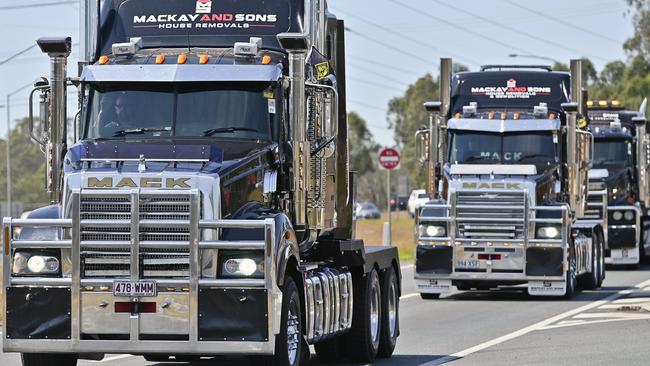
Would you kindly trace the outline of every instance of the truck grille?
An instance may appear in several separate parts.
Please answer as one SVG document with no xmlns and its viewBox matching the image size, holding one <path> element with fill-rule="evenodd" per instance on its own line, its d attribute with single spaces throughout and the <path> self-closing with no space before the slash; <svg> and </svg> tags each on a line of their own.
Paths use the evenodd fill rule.
<svg viewBox="0 0 650 366">
<path fill-rule="evenodd" d="M 83 267 L 82 276 L 89 277 L 119 278 L 130 276 L 130 250 L 110 245 L 116 242 L 129 243 L 131 239 L 131 225 L 116 224 L 109 227 L 83 227 L 80 234 L 82 245 L 81 260 Z M 140 248 L 140 274 L 141 278 L 154 277 L 189 277 L 189 249 L 150 249 Z M 112 220 L 132 220 L 131 196 L 126 193 L 122 196 L 109 197 L 82 195 L 80 205 L 80 219 L 97 221 Z M 190 195 L 162 195 L 160 196 L 148 196 L 140 198 L 139 207 L 139 220 L 190 220 Z M 139 242 L 185 242 L 189 243 L 189 228 L 167 228 L 162 227 L 139 227 Z M 92 250 L 84 246 L 84 242 L 94 244 Z M 97 250 L 97 245 L 106 242 L 106 246 Z"/>
<path fill-rule="evenodd" d="M 524 192 L 515 191 L 511 192 L 471 192 L 457 191 L 456 198 L 457 236 L 461 238 L 474 239 L 522 239 L 524 234 L 526 198 Z"/>
</svg>

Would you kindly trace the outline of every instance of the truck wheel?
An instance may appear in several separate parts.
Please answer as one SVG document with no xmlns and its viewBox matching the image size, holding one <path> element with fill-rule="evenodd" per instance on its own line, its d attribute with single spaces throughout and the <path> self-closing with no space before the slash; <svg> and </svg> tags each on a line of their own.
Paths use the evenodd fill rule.
<svg viewBox="0 0 650 366">
<path fill-rule="evenodd" d="M 597 235 L 594 235 L 593 240 L 595 241 L 592 243 L 591 264 L 591 272 L 587 273 L 584 277 L 584 282 L 583 287 L 588 290 L 594 290 L 598 288 L 599 270 L 598 271 L 599 259 L 598 260 L 599 253 L 600 241 Z"/>
<path fill-rule="evenodd" d="M 602 234 L 599 234 L 600 243 L 598 247 L 599 252 L 598 259 L 598 281 L 597 286 L 599 289 L 602 285 L 604 281 L 605 277 L 605 247 L 604 249 L 605 243 L 604 238 Z"/>
<path fill-rule="evenodd" d="M 381 288 L 382 292 L 381 303 L 381 309 L 382 309 L 380 342 L 378 352 L 378 356 L 384 358 L 391 357 L 395 348 L 397 342 L 397 338 L 400 332 L 399 327 L 399 288 L 398 279 L 394 268 L 391 266 L 385 272 L 381 279 Z"/>
<path fill-rule="evenodd" d="M 370 363 L 374 360 L 377 354 L 379 346 L 381 323 L 381 288 L 377 272 L 374 268 L 371 272 L 359 279 L 354 284 L 354 298 L 352 327 L 347 339 L 347 354 L 350 359 L 357 362 Z"/>
<path fill-rule="evenodd" d="M 301 305 L 299 293 L 294 280 L 290 277 L 286 277 L 283 289 L 283 297 L 281 313 L 281 325 L 280 332 L 276 338 L 275 350 L 275 354 L 268 364 L 275 366 L 296 366 L 300 365 L 302 348 L 301 335 L 302 328 Z"/>
<path fill-rule="evenodd" d="M 565 298 L 569 299 L 573 297 L 576 291 L 577 284 L 576 275 L 576 261 L 574 253 L 570 250 L 569 259 L 569 267 L 566 274 L 566 287 Z"/>
<path fill-rule="evenodd" d="M 48 354 L 26 353 L 21 353 L 22 363 L 23 366 L 48 366 L 52 365 L 63 366 L 76 366 L 77 364 L 78 356 L 75 354 Z"/>
<path fill-rule="evenodd" d="M 420 293 L 421 298 L 425 300 L 433 300 L 438 299 L 440 298 L 440 294 L 428 293 Z"/>
</svg>

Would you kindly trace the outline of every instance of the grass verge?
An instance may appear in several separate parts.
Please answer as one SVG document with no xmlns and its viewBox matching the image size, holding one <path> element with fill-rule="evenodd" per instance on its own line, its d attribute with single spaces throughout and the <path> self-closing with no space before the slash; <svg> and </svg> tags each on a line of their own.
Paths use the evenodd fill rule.
<svg viewBox="0 0 650 366">
<path fill-rule="evenodd" d="M 405 210 L 400 212 L 393 212 L 391 216 L 392 220 L 392 233 L 393 245 L 398 247 L 400 260 L 403 261 L 409 261 L 413 259 L 414 255 L 414 244 L 413 239 L 414 221 Z M 356 223 L 356 238 L 364 240 L 365 245 L 381 245 L 383 242 L 383 224 L 387 220 L 387 216 L 384 211 L 380 219 L 368 220 L 358 220 Z"/>
</svg>

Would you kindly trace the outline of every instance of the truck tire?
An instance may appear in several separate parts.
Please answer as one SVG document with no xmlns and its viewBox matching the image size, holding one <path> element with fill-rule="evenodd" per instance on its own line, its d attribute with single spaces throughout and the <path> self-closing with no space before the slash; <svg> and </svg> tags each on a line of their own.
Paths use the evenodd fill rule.
<svg viewBox="0 0 650 366">
<path fill-rule="evenodd" d="M 52 365 L 63 366 L 76 366 L 77 364 L 78 356 L 75 354 L 51 354 L 29 353 L 21 353 L 22 363 L 23 366 L 48 366 Z"/>
<path fill-rule="evenodd" d="M 576 260 L 575 255 L 572 248 L 570 249 L 569 258 L 569 267 L 566 273 L 566 291 L 564 296 L 567 300 L 573 297 L 576 291 L 577 286 L 576 269 Z"/>
<path fill-rule="evenodd" d="M 440 298 L 440 294 L 428 293 L 420 293 L 421 298 L 424 300 L 433 300 L 438 299 Z"/>
<path fill-rule="evenodd" d="M 280 332 L 276 338 L 275 353 L 272 358 L 268 358 L 264 364 L 271 366 L 299 366 L 301 363 L 303 342 L 302 341 L 302 320 L 300 296 L 295 282 L 292 277 L 286 276 L 282 290 L 283 296 L 281 312 L 281 323 Z"/>
<path fill-rule="evenodd" d="M 600 252 L 598 249 L 600 246 L 600 240 L 597 234 L 593 238 L 591 258 L 591 272 L 585 274 L 583 281 L 583 288 L 587 290 L 595 290 L 598 288 L 599 272 L 598 267 L 599 263 L 599 259 L 598 257 Z"/>
<path fill-rule="evenodd" d="M 399 326 L 399 289 L 398 278 L 394 268 L 391 266 L 381 275 L 381 288 L 382 292 L 381 303 L 382 312 L 381 323 L 380 342 L 378 352 L 378 356 L 382 358 L 387 358 L 391 357 L 395 348 L 400 331 Z"/>
<path fill-rule="evenodd" d="M 602 285 L 604 281 L 606 276 L 605 255 L 605 243 L 603 234 L 601 233 L 599 236 L 601 240 L 600 242 L 599 251 L 600 251 L 598 261 L 598 288 L 602 287 Z"/>
<path fill-rule="evenodd" d="M 371 363 L 377 355 L 379 346 L 381 323 L 381 287 L 377 272 L 374 268 L 371 272 L 360 278 L 353 284 L 354 292 L 353 317 L 351 330 L 347 337 L 347 355 L 351 360 L 361 363 Z"/>
</svg>

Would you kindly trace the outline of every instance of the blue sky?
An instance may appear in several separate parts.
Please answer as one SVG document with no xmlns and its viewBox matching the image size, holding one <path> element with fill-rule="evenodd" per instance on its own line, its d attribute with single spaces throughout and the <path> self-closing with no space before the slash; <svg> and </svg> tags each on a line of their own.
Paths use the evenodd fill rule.
<svg viewBox="0 0 650 366">
<path fill-rule="evenodd" d="M 497 63 L 545 63 L 544 59 L 512 59 L 507 56 L 513 53 L 543 56 L 568 63 L 569 58 L 590 57 L 599 69 L 609 61 L 626 58 L 621 43 L 634 33 L 624 0 L 387 0 L 329 0 L 330 11 L 345 19 L 350 31 L 347 36 L 348 74 L 348 107 L 365 118 L 377 141 L 385 146 L 395 143 L 386 121 L 387 104 L 390 99 L 403 94 L 407 86 L 426 73 L 436 73 L 440 57 L 451 57 L 475 70 L 480 64 Z M 75 4 L 17 10 L 0 10 L 0 32 L 3 42 L 0 52 L 0 61 L 31 45 L 39 36 L 70 35 L 75 43 L 78 39 L 79 6 Z M 4 105 L 6 95 L 40 77 L 49 74 L 48 58 L 34 49 L 0 68 L 0 105 Z M 12 96 L 11 111 L 13 119 L 26 116 L 29 88 Z M 0 6 L 23 5 L 45 3 L 53 0 L 1 0 Z M 0 136 L 4 136 L 6 127 L 5 110 L 0 108 Z M 70 60 L 70 72 L 75 75 L 77 56 L 75 52 Z M 69 113 L 72 117 L 74 104 L 70 103 Z"/>
</svg>

